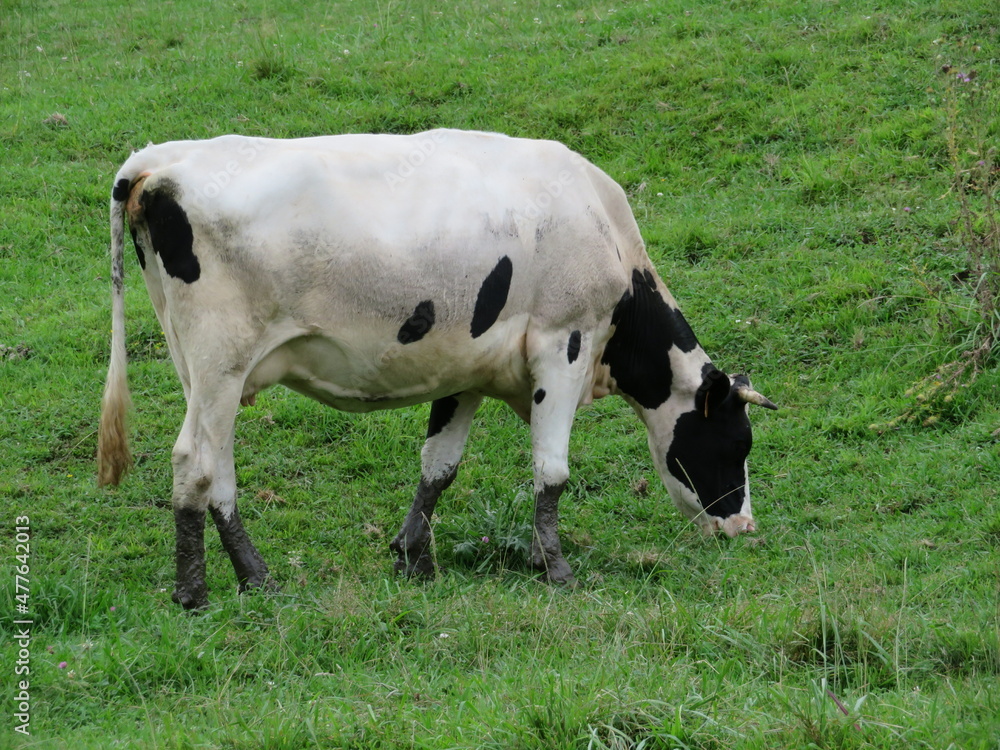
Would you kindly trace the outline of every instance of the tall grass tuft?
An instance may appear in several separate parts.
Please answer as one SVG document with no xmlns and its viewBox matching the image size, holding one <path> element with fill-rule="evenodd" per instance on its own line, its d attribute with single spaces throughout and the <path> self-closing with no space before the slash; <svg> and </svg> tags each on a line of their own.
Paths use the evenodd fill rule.
<svg viewBox="0 0 1000 750">
<path fill-rule="evenodd" d="M 959 215 L 956 236 L 969 261 L 970 280 L 974 286 L 974 298 L 978 306 L 982 321 L 974 347 L 965 353 L 975 371 L 983 365 L 991 353 L 1000 333 L 1000 189 L 1000 166 L 997 162 L 997 148 L 990 142 L 996 138 L 995 109 L 992 82 L 981 78 L 975 69 L 961 69 L 945 63 L 940 70 L 945 80 L 948 152 L 953 172 L 953 192 L 958 201 Z"/>
<path fill-rule="evenodd" d="M 1000 333 L 1000 166 L 996 142 L 998 131 L 995 114 L 998 102 L 994 83 L 976 70 L 974 59 L 981 48 L 963 39 L 945 43 L 946 53 L 967 58 L 962 65 L 946 62 L 939 68 L 938 103 L 943 109 L 944 136 L 951 175 L 951 189 L 940 198 L 954 203 L 956 213 L 950 235 L 966 269 L 954 275 L 953 280 L 971 284 L 972 316 L 971 328 L 952 352 L 952 357 L 913 385 L 905 394 L 913 400 L 901 414 L 884 424 L 872 425 L 879 431 L 910 423 L 928 426 L 956 416 L 955 406 L 961 392 L 973 384 L 982 370 L 991 362 Z M 964 328 L 968 315 L 963 302 L 951 303 L 941 300 L 942 327 L 952 330 Z M 939 283 L 933 286 L 921 281 L 930 296 L 943 296 Z"/>
<path fill-rule="evenodd" d="M 279 82 L 287 81 L 296 75 L 297 71 L 293 63 L 291 62 L 281 35 L 276 27 L 259 28 L 255 30 L 254 38 L 256 53 L 249 65 L 250 71 L 254 78 L 261 81 L 271 80 Z"/>
</svg>

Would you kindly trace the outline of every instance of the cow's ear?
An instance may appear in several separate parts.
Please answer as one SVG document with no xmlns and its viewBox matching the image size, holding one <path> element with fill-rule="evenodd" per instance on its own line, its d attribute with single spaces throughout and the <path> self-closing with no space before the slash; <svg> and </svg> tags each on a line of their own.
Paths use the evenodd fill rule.
<svg viewBox="0 0 1000 750">
<path fill-rule="evenodd" d="M 706 418 L 721 406 L 730 393 L 731 387 L 730 378 L 723 372 L 713 367 L 705 373 L 702 383 L 696 393 L 695 402 L 697 411 Z"/>
</svg>

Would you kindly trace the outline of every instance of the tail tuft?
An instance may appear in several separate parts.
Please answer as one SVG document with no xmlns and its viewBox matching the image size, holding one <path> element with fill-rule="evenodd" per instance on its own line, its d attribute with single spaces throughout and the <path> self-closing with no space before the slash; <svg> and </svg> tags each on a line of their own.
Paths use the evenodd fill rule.
<svg viewBox="0 0 1000 750">
<path fill-rule="evenodd" d="M 117 485 L 134 462 L 128 445 L 127 416 L 131 403 L 126 374 L 127 362 L 125 335 L 123 264 L 124 230 L 124 203 L 121 196 L 128 194 L 123 187 L 123 181 L 119 180 L 113 193 L 111 205 L 112 318 L 111 358 L 104 392 L 98 437 L 98 486 Z"/>
<path fill-rule="evenodd" d="M 98 485 L 102 487 L 108 485 L 118 486 L 123 476 L 133 465 L 133 459 L 128 442 L 127 417 L 131 402 L 124 371 L 124 361 L 118 369 L 113 362 L 110 369 L 103 399 L 98 439 L 97 459 L 98 463 Z"/>
</svg>

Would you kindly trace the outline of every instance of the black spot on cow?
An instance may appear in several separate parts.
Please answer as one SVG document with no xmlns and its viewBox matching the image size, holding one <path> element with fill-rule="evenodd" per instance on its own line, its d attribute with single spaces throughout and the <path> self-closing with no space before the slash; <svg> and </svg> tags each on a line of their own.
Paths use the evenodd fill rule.
<svg viewBox="0 0 1000 750">
<path fill-rule="evenodd" d="M 671 332 L 672 342 L 686 353 L 693 351 L 698 345 L 697 339 L 680 310 L 665 303 L 670 319 L 668 324 Z M 650 269 L 645 269 L 642 276 L 651 290 L 656 290 L 656 281 Z"/>
<path fill-rule="evenodd" d="M 736 385 L 731 385 L 728 376 L 712 367 L 696 395 L 696 409 L 680 416 L 675 427 L 674 438 L 666 456 L 668 471 L 698 495 L 707 513 L 724 519 L 741 511 L 745 498 L 745 462 L 752 446 L 752 432 L 745 405 L 736 392 Z"/>
<path fill-rule="evenodd" d="M 574 330 L 570 336 L 567 345 L 567 354 L 568 362 L 572 364 L 577 359 L 579 355 L 581 344 L 581 332 L 578 330 Z"/>
<path fill-rule="evenodd" d="M 480 288 L 476 301 L 470 328 L 472 337 L 477 338 L 490 329 L 498 319 L 506 303 L 509 292 L 512 276 L 512 262 L 508 256 L 503 256 L 484 280 Z"/>
<path fill-rule="evenodd" d="M 429 439 L 440 433 L 450 422 L 454 416 L 458 406 L 458 399 L 454 396 L 448 396 L 432 402 L 426 438 Z"/>
<path fill-rule="evenodd" d="M 200 264 L 193 251 L 193 233 L 191 225 L 184 210 L 167 190 L 159 189 L 144 192 L 141 200 L 154 252 L 159 255 L 168 274 L 187 283 L 193 283 L 200 278 Z"/>
<path fill-rule="evenodd" d="M 130 227 L 130 232 L 133 244 L 137 257 L 139 263 L 142 269 L 145 270 L 146 266 L 144 253 L 138 241 L 137 232 L 134 227 Z"/>
<path fill-rule="evenodd" d="M 538 388 L 534 393 L 533 398 L 535 404 L 541 404 L 544 399 L 546 395 L 546 391 L 542 388 Z"/>
<path fill-rule="evenodd" d="M 699 343 L 693 331 L 690 327 L 682 313 L 678 308 L 667 306 L 671 320 L 670 324 L 673 338 L 673 342 L 682 352 L 689 353 L 698 347 Z"/>
<path fill-rule="evenodd" d="M 620 390 L 648 409 L 655 409 L 667 400 L 671 392 L 672 378 L 669 351 L 675 345 L 683 352 L 693 351 L 698 345 L 698 341 L 679 310 L 670 306 L 657 289 L 655 278 L 649 270 L 633 269 L 632 289 L 625 292 L 613 311 L 612 320 L 616 330 L 605 348 L 601 362 L 609 365 L 611 374 Z"/>
<path fill-rule="evenodd" d="M 122 178 L 113 186 L 112 197 L 115 201 L 124 202 L 128 199 L 129 194 L 130 182 L 127 178 Z"/>
<path fill-rule="evenodd" d="M 413 314 L 407 319 L 398 331 L 397 340 L 403 345 L 420 341 L 431 329 L 435 321 L 435 310 L 433 301 L 426 300 L 419 303 L 414 310 Z"/>
</svg>

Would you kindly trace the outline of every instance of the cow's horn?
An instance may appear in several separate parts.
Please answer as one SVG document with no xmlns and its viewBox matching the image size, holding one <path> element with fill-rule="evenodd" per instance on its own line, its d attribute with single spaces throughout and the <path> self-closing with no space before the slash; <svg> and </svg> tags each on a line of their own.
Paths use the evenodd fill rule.
<svg viewBox="0 0 1000 750">
<path fill-rule="evenodd" d="M 775 411 L 779 408 L 768 399 L 748 386 L 744 386 L 737 389 L 737 393 L 740 399 L 744 402 L 761 406 Z"/>
</svg>

